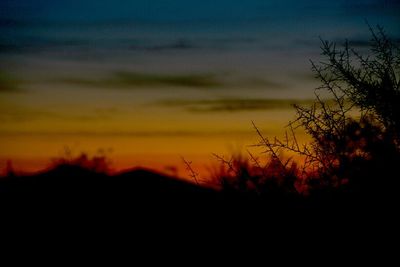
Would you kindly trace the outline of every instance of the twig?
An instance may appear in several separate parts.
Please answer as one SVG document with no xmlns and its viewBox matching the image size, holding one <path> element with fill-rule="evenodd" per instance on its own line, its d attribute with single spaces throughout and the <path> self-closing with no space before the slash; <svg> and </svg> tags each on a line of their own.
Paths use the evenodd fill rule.
<svg viewBox="0 0 400 267">
<path fill-rule="evenodd" d="M 182 155 L 181 158 L 182 160 L 186 166 L 186 170 L 189 172 L 189 176 L 194 180 L 197 185 L 199 185 L 198 178 L 198 173 L 196 173 L 193 169 L 191 165 L 192 163 L 191 161 L 187 161 Z"/>
</svg>

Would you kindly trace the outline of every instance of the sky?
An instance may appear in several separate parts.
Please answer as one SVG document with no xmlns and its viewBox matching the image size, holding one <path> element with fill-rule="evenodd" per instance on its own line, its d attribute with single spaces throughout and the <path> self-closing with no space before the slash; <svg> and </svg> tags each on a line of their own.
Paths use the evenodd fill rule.
<svg viewBox="0 0 400 267">
<path fill-rule="evenodd" d="M 84 152 L 91 154 L 104 153 L 112 159 L 115 170 L 139 165 L 165 171 L 178 167 L 180 175 L 184 175 L 180 156 L 190 159 L 201 171 L 214 162 L 211 153 L 228 155 L 255 143 L 257 138 L 250 122 L 255 121 L 267 136 L 282 135 L 285 126 L 294 116 L 292 103 L 311 104 L 314 90 L 318 85 L 310 69 L 310 59 L 320 61 L 320 38 L 342 43 L 348 38 L 358 50 L 365 51 L 370 37 L 367 24 L 383 26 L 390 37 L 400 40 L 400 1 L 358 0 L 354 1 L 256 0 L 185 1 L 181 0 L 95 1 L 1 0 L 0 8 L 0 169 L 5 168 L 7 160 L 11 160 L 17 170 L 35 171 L 47 166 L 52 158 L 63 155 L 66 148 L 77 154 Z"/>
</svg>

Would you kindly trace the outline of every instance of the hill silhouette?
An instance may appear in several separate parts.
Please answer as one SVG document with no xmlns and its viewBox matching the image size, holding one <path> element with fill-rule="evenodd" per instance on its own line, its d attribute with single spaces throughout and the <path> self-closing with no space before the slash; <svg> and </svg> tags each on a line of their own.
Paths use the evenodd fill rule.
<svg viewBox="0 0 400 267">
<path fill-rule="evenodd" d="M 143 168 L 137 168 L 111 175 L 89 169 L 78 165 L 62 164 L 50 169 L 35 174 L 19 176 L 11 175 L 5 177 L 0 180 L 0 189 L 3 195 L 37 198 L 51 197 L 60 199 L 89 198 L 94 196 L 113 199 L 156 198 L 162 199 L 163 198 L 185 198 L 183 199 L 202 197 L 214 193 L 213 190 L 197 186 L 181 179 L 159 173 Z"/>
<path fill-rule="evenodd" d="M 18 176 L 10 175 L 0 179 L 0 190 L 2 207 L 35 209 L 44 210 L 73 209 L 79 212 L 88 209 L 95 211 L 104 209 L 154 211 L 162 212 L 194 209 L 212 212 L 223 212 L 234 214 L 252 213 L 261 215 L 272 212 L 306 212 L 311 210 L 321 212 L 344 211 L 353 209 L 355 204 L 360 208 L 367 203 L 360 203 L 359 195 L 344 193 L 340 190 L 324 191 L 306 197 L 298 194 L 290 194 L 282 190 L 270 191 L 275 187 L 269 187 L 270 193 L 259 197 L 236 190 L 232 190 L 209 188 L 186 181 L 180 178 L 166 175 L 144 168 L 135 168 L 112 175 L 95 171 L 79 165 L 62 164 L 35 174 Z"/>
</svg>

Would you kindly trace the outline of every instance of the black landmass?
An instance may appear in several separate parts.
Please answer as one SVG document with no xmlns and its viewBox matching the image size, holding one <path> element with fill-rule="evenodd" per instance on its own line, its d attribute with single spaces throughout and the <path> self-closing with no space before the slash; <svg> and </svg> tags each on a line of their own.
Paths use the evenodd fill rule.
<svg viewBox="0 0 400 267">
<path fill-rule="evenodd" d="M 48 201 L 69 202 L 72 204 L 77 201 L 82 202 L 99 201 L 112 203 L 113 202 L 123 202 L 140 201 L 144 203 L 151 202 L 162 202 L 166 200 L 172 201 L 207 198 L 217 195 L 214 190 L 198 186 L 182 179 L 166 175 L 150 170 L 143 168 L 137 168 L 111 175 L 101 173 L 79 166 L 65 164 L 57 166 L 54 168 L 34 174 L 21 176 L 11 175 L 0 179 L 0 192 L 3 198 L 7 198 L 22 201 L 28 199 L 32 201 Z"/>
<path fill-rule="evenodd" d="M 340 213 L 353 214 L 359 212 L 369 212 L 396 204 L 392 200 L 372 192 L 361 194 L 350 190 L 345 191 L 337 189 L 318 192 L 309 196 L 303 196 L 299 194 L 278 194 L 272 191 L 260 197 L 201 186 L 183 179 L 166 175 L 155 171 L 143 168 L 137 168 L 111 175 L 94 171 L 77 165 L 61 164 L 49 170 L 29 175 L 10 175 L 0 178 L 0 205 L 3 209 L 19 207 L 25 209 L 51 210 L 55 212 L 65 209 L 80 211 L 90 211 L 122 210 L 129 213 L 137 211 L 144 212 L 165 212 L 182 211 L 186 213 L 202 211 L 211 212 L 218 214 L 225 212 L 239 214 L 249 213 L 262 216 L 269 213 L 301 214 L 312 213 Z"/>
<path fill-rule="evenodd" d="M 190 240 L 213 236 L 205 242 L 213 242 L 219 238 L 258 237 L 261 233 L 268 237 L 275 236 L 296 236 L 300 233 L 306 237 L 314 235 L 324 239 L 334 238 L 338 231 L 364 237 L 367 232 L 370 237 L 372 232 L 379 233 L 386 231 L 391 234 L 398 222 L 396 213 L 397 201 L 380 199 L 375 194 L 367 198 L 360 198 L 358 194 L 331 193 L 327 192 L 307 197 L 282 195 L 273 195 L 260 199 L 200 186 L 190 182 L 146 169 L 138 168 L 112 175 L 96 172 L 79 166 L 69 165 L 60 165 L 52 169 L 35 174 L 22 176 L 11 175 L 0 179 L 0 223 L 4 232 L 30 234 L 34 233 L 39 239 L 42 234 L 56 233 L 64 238 L 70 238 L 89 234 L 93 240 L 101 240 L 107 235 L 129 236 L 133 238 L 137 236 L 157 238 L 167 236 L 166 242 L 175 238 L 177 234 Z M 368 232 L 363 231 L 368 226 Z"/>
</svg>

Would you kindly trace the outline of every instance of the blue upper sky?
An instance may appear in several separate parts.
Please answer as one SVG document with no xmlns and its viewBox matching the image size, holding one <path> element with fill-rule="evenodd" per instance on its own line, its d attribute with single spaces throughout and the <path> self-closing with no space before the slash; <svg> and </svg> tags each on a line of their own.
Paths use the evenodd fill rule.
<svg viewBox="0 0 400 267">
<path fill-rule="evenodd" d="M 366 22 L 383 26 L 390 36 L 400 39 L 400 0 L 245 0 L 204 0 L 200 1 L 176 0 L 0 0 L 0 47 L 2 54 L 8 53 L 31 52 L 32 56 L 44 58 L 56 55 L 64 58 L 69 53 L 77 53 L 86 55 L 93 53 L 91 59 L 97 59 L 106 54 L 114 56 L 118 52 L 125 55 L 132 51 L 149 52 L 140 56 L 157 56 L 157 66 L 161 65 L 162 60 L 156 52 L 171 50 L 177 50 L 189 60 L 199 53 L 203 53 L 204 63 L 219 56 L 212 53 L 219 49 L 237 55 L 243 53 L 277 56 L 281 52 L 279 62 L 293 61 L 294 57 L 284 53 L 284 48 L 302 57 L 299 61 L 306 62 L 311 56 L 305 49 L 306 44 L 315 51 L 318 47 L 319 36 L 331 40 L 353 39 L 359 43 L 367 41 L 370 37 Z M 172 59 L 175 63 L 178 57 L 174 55 L 165 59 L 167 66 Z M 232 66 L 227 60 L 221 60 L 225 65 Z M 38 51 L 48 53 L 42 55 Z M 254 62 L 252 58 L 252 65 L 257 66 Z"/>
<path fill-rule="evenodd" d="M 198 1 L 176 0 L 136 0 L 132 1 L 126 0 L 88 0 L 84 1 L 76 0 L 55 1 L 51 0 L 1 0 L 0 5 L 0 17 L 14 19 L 37 19 L 65 21 L 76 20 L 107 20 L 130 19 L 157 21 L 161 20 L 176 21 L 199 20 L 251 20 L 277 18 L 295 18 L 311 16 L 328 16 L 332 18 L 349 14 L 360 15 L 367 17 L 373 15 L 398 16 L 400 0 L 355 0 L 351 1 L 343 0 L 330 1 L 312 0 L 249 0 L 245 1 L 239 0 L 206 0 Z"/>
<path fill-rule="evenodd" d="M 27 32 L 28 27 L 10 28 L 8 26 L 17 25 L 33 26 L 43 23 L 47 25 L 56 27 L 61 24 L 73 27 L 73 31 L 78 32 L 84 26 L 88 24 L 114 25 L 114 33 L 121 30 L 120 23 L 131 23 L 152 25 L 159 30 L 174 24 L 174 32 L 182 31 L 195 33 L 200 31 L 207 34 L 218 33 L 227 34 L 232 33 L 246 37 L 246 33 L 255 32 L 265 36 L 279 34 L 284 43 L 287 37 L 297 39 L 308 39 L 326 35 L 330 38 L 348 38 L 352 36 L 359 38 L 361 33 L 365 33 L 363 38 L 369 35 L 365 24 L 366 20 L 372 25 L 380 24 L 392 35 L 399 39 L 400 33 L 400 0 L 292 0 L 206 0 L 198 1 L 176 0 L 60 0 L 0 0 L 0 26 L 7 26 L 0 29 L 3 33 L 2 39 L 8 39 Z M 150 28 L 142 28 L 146 34 Z M 46 29 L 41 35 L 50 33 Z M 286 36 L 283 40 L 281 34 Z"/>
</svg>

